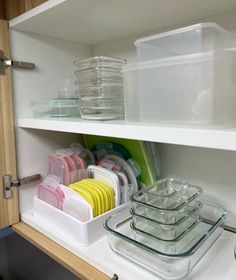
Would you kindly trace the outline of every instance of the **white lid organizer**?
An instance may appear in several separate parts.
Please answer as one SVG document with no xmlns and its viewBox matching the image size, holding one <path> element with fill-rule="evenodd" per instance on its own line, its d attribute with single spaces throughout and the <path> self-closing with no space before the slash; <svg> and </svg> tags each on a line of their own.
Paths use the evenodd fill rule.
<svg viewBox="0 0 236 280">
<path fill-rule="evenodd" d="M 41 232 L 68 249 L 75 251 L 80 246 L 88 246 L 102 237 L 105 236 L 105 230 L 103 226 L 104 222 L 113 214 L 127 206 L 127 204 L 119 205 L 119 201 L 120 199 L 118 189 L 118 180 L 115 175 L 110 171 L 92 165 L 88 167 L 88 177 L 91 178 L 98 179 L 106 183 L 113 188 L 115 199 L 115 203 L 116 207 L 88 221 L 83 222 L 55 207 L 54 207 L 35 196 L 33 199 L 33 211 L 24 213 L 22 216 L 22 220 L 31 225 Z"/>
<path fill-rule="evenodd" d="M 66 213 L 50 205 L 39 199 L 35 195 L 33 205 L 33 212 L 34 218 L 33 220 L 36 224 L 36 228 L 41 232 L 45 234 L 45 230 L 51 239 L 58 241 L 61 245 L 67 244 L 67 246 L 76 248 L 80 246 L 88 246 L 102 237 L 106 235 L 103 225 L 104 223 L 111 215 L 124 208 L 128 205 L 121 205 L 99 216 L 98 216 L 87 222 L 82 222 L 73 217 Z"/>
</svg>

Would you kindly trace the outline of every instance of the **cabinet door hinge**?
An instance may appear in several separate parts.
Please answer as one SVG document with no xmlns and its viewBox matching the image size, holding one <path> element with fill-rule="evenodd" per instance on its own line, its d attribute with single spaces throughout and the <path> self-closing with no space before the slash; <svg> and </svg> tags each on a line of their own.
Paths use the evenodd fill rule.
<svg viewBox="0 0 236 280">
<path fill-rule="evenodd" d="M 18 68 L 29 69 L 33 69 L 35 68 L 35 64 L 27 62 L 18 61 L 14 61 L 9 59 L 4 55 L 3 51 L 0 50 L 0 75 L 4 75 L 5 74 L 5 70 L 9 67 Z"/>
<path fill-rule="evenodd" d="M 41 175 L 40 174 L 36 174 L 34 175 L 25 177 L 21 179 L 16 180 L 12 180 L 11 175 L 7 175 L 3 176 L 3 186 L 4 198 L 6 198 L 7 199 L 12 197 L 12 187 L 18 187 L 22 185 L 23 185 L 37 181 L 41 179 Z"/>
</svg>

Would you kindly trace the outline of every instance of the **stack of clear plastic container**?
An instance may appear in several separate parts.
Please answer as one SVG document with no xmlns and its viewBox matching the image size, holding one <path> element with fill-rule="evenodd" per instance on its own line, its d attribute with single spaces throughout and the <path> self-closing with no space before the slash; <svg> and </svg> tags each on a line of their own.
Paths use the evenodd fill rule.
<svg viewBox="0 0 236 280">
<path fill-rule="evenodd" d="M 83 119 L 105 120 L 112 119 L 124 119 L 124 106 L 123 83 L 121 69 L 126 60 L 102 56 L 81 60 L 75 61 L 75 65 L 79 68 L 75 73 L 78 80 L 79 88 L 78 94 L 79 96 L 79 102 L 81 115 Z"/>
<path fill-rule="evenodd" d="M 153 272 L 163 279 L 181 279 L 188 274 L 220 235 L 223 231 L 224 222 L 227 212 L 223 207 L 212 202 L 201 200 L 199 198 L 202 193 L 202 188 L 172 179 L 167 178 L 159 181 L 152 185 L 142 189 L 130 197 L 132 205 L 131 211 L 125 211 L 118 213 L 107 220 L 105 226 L 108 233 L 109 244 L 113 251 Z"/>
</svg>

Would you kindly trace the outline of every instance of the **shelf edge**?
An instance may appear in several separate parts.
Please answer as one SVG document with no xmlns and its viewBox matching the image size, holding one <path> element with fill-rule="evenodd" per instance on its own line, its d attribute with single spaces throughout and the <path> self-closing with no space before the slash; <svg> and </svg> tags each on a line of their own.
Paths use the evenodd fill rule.
<svg viewBox="0 0 236 280">
<path fill-rule="evenodd" d="M 80 119 L 76 120 L 74 119 L 70 121 L 62 120 L 25 119 L 18 119 L 17 126 L 20 128 L 25 128 L 46 130 L 62 132 L 96 135 L 121 138 L 156 142 L 160 143 L 180 145 L 204 148 L 220 149 L 223 150 L 236 151 L 236 128 L 215 129 L 184 127 L 171 127 L 148 123 L 140 123 L 120 121 L 96 122 L 85 121 Z"/>
<path fill-rule="evenodd" d="M 110 277 L 101 272 L 91 265 L 69 251 L 39 232 L 23 222 L 20 222 L 12 225 L 12 229 L 21 236 L 39 249 L 57 262 L 64 267 L 74 274 L 82 280 L 109 280 Z"/>
<path fill-rule="evenodd" d="M 21 23 L 26 21 L 29 19 L 41 14 L 42 13 L 49 10 L 50 9 L 67 1 L 68 0 L 49 0 L 34 8 L 14 18 L 9 21 L 9 28 L 15 29 L 14 28 L 14 27 Z"/>
</svg>

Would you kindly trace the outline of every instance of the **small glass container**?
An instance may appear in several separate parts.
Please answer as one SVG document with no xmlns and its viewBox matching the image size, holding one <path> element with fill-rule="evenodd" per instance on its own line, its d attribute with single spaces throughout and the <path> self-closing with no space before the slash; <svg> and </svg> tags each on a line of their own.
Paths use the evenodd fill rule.
<svg viewBox="0 0 236 280">
<path fill-rule="evenodd" d="M 199 200 L 194 200 L 194 201 L 186 205 L 179 210 L 169 210 L 163 211 L 165 210 L 158 209 L 155 207 L 145 206 L 141 204 L 136 203 L 132 205 L 134 205 L 134 209 L 133 211 L 138 215 L 145 217 L 161 224 L 170 225 L 180 223 L 184 220 L 190 215 L 201 210 L 199 209 L 202 208 L 202 204 Z"/>
<path fill-rule="evenodd" d="M 87 107 L 94 108 L 92 107 L 107 108 L 122 107 L 123 103 L 123 99 L 118 97 L 116 98 L 86 98 L 80 99 L 80 106 L 83 107 Z"/>
<path fill-rule="evenodd" d="M 191 185 L 185 182 L 178 181 L 174 179 L 167 178 L 158 181 L 152 185 L 147 187 L 142 188 L 142 189 L 131 197 L 131 201 L 134 203 L 140 203 L 146 205 L 155 207 L 159 209 L 166 210 L 177 210 L 184 206 L 188 203 L 192 201 L 199 196 L 203 192 L 201 187 Z"/>
<path fill-rule="evenodd" d="M 191 229 L 199 223 L 201 219 L 200 214 L 200 210 L 202 206 L 202 202 L 198 202 L 200 207 L 191 212 L 182 219 L 181 220 L 171 224 L 158 223 L 157 221 L 148 217 L 145 212 L 141 215 L 136 213 L 135 209 L 131 209 L 131 214 L 133 218 L 133 229 L 140 233 L 146 234 L 152 237 L 157 238 L 163 241 L 173 241 L 188 233 Z"/>
<path fill-rule="evenodd" d="M 123 119 L 124 117 L 124 108 L 120 106 L 121 107 L 105 107 L 99 108 L 101 107 L 90 107 L 80 106 L 80 110 L 81 116 L 83 119 L 98 120 L 104 120 Z"/>
<path fill-rule="evenodd" d="M 118 69 L 120 70 L 124 63 L 125 65 L 126 61 L 127 60 L 111 57 L 101 56 L 98 56 L 94 57 L 80 60 L 76 60 L 74 63 L 75 66 L 78 67 L 79 70 L 82 70 L 92 68 L 101 68 L 106 67 Z"/>
<path fill-rule="evenodd" d="M 85 70 L 77 71 L 75 73 L 76 78 L 77 77 L 79 84 L 82 82 L 105 83 L 103 82 L 119 82 L 122 84 L 123 82 L 122 75 L 121 71 L 117 71 L 116 69 L 110 68 L 90 68 Z"/>
<path fill-rule="evenodd" d="M 70 79 L 62 79 L 58 81 L 57 81 L 56 85 L 58 94 L 58 99 L 76 99 L 77 97 L 78 84 L 77 81 Z"/>
<path fill-rule="evenodd" d="M 79 97 L 82 98 L 113 98 L 122 97 L 123 100 L 123 85 L 120 83 L 104 83 L 92 86 L 89 86 L 88 83 L 84 83 L 81 85 L 80 83 L 79 92 Z"/>
</svg>

